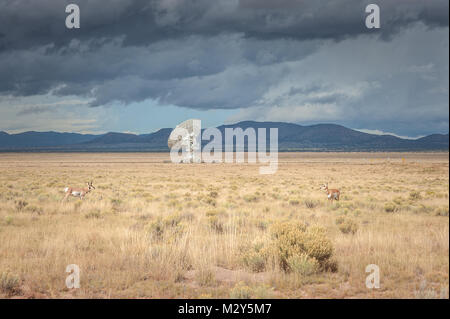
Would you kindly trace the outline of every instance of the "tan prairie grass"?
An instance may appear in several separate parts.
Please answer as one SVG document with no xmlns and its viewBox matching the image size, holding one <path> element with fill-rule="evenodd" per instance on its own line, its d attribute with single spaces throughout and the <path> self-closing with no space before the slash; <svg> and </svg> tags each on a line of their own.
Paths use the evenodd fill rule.
<svg viewBox="0 0 450 319">
<path fill-rule="evenodd" d="M 449 272 L 449 153 L 280 153 L 279 169 L 274 175 L 259 175 L 259 164 L 171 164 L 167 154 L 130 153 L 98 154 L 0 154 L 0 297 L 7 298 L 343 298 L 448 298 Z M 272 226 L 281 222 L 298 222 L 323 227 L 334 248 L 333 256 L 338 266 L 337 272 L 325 271 L 315 272 L 300 263 L 300 273 L 283 271 L 277 263 L 264 259 L 264 245 L 270 243 Z M 90 180 L 94 181 L 95 190 L 82 201 L 72 197 L 62 204 L 64 186 L 82 187 Z M 81 288 L 69 289 L 65 287 L 66 267 L 75 263 L 81 268 Z M 370 263 L 380 267 L 381 289 L 366 289 L 366 269 Z M 341 200 L 332 204 L 318 187 L 325 182 L 341 191 Z M 345 220 L 350 230 L 340 225 L 340 220 Z M 248 247 L 255 249 L 253 254 L 248 254 Z"/>
</svg>

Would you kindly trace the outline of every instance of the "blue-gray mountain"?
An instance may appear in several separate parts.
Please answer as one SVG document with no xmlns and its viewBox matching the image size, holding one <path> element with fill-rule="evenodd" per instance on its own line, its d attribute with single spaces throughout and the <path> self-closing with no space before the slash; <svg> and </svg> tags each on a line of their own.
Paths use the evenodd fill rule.
<svg viewBox="0 0 450 319">
<path fill-rule="evenodd" d="M 229 125 L 223 125 L 218 127 L 224 137 L 225 128 L 278 128 L 279 146 L 279 151 L 430 151 L 449 150 L 449 134 L 434 134 L 421 138 L 413 140 L 399 138 L 391 135 L 375 135 L 356 131 L 336 124 L 322 124 L 307 126 L 303 126 L 295 124 L 278 122 L 260 122 L 247 121 Z M 0 151 L 168 151 L 167 140 L 172 128 L 165 128 L 153 133 L 140 135 L 120 133 L 108 133 L 100 135 L 50 132 L 28 132 L 17 134 L 8 134 L 0 131 Z"/>
</svg>

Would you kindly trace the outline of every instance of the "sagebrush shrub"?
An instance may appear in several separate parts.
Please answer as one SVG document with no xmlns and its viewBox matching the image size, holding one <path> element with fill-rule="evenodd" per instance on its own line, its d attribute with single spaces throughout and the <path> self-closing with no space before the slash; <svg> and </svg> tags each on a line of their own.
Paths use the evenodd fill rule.
<svg viewBox="0 0 450 319">
<path fill-rule="evenodd" d="M 255 239 L 251 244 L 245 245 L 241 247 L 241 258 L 245 266 L 254 272 L 261 272 L 267 269 L 268 260 L 269 262 L 271 252 L 270 249 L 271 248 L 268 242 L 261 239 Z"/>
<path fill-rule="evenodd" d="M 335 222 L 341 232 L 345 234 L 350 234 L 348 233 L 354 234 L 357 232 L 358 228 L 358 227 L 357 223 L 353 220 L 349 218 L 341 216 L 342 217 L 338 217 Z"/>
<path fill-rule="evenodd" d="M 301 275 L 306 276 L 316 273 L 320 270 L 320 266 L 317 260 L 314 258 L 309 257 L 306 253 L 301 255 L 294 255 L 290 256 L 287 260 L 287 264 L 288 264 L 290 270 Z"/>
<path fill-rule="evenodd" d="M 306 262 L 311 266 L 311 269 L 318 268 L 321 270 L 325 269 L 327 264 L 332 256 L 333 252 L 333 247 L 331 241 L 326 237 L 325 229 L 319 226 L 307 226 L 306 224 L 298 222 L 286 222 L 276 224 L 272 227 L 272 231 L 274 251 L 282 269 L 286 271 L 294 271 L 292 265 L 300 265 Z"/>
</svg>

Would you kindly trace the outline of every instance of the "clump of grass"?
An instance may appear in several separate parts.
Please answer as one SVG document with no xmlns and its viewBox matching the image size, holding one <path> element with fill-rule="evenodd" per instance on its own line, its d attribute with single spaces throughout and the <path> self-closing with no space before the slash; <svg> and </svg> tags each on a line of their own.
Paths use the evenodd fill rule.
<svg viewBox="0 0 450 319">
<path fill-rule="evenodd" d="M 219 219 L 217 215 L 212 215 L 214 216 L 208 216 L 207 220 L 209 227 L 213 230 L 218 233 L 223 233 L 224 229 L 224 227 L 223 222 Z"/>
<path fill-rule="evenodd" d="M 341 204 L 338 202 L 336 202 L 332 205 L 330 205 L 330 209 L 334 211 L 335 211 L 341 208 Z"/>
<path fill-rule="evenodd" d="M 393 202 L 397 205 L 402 205 L 404 200 L 402 199 L 404 198 L 398 197 L 397 197 L 393 199 Z"/>
<path fill-rule="evenodd" d="M 249 299 L 253 298 L 260 299 L 265 299 L 272 298 L 273 294 L 273 288 L 267 285 L 261 285 L 254 287 L 250 287 L 244 282 L 240 280 L 230 291 L 229 297 L 232 299 Z"/>
<path fill-rule="evenodd" d="M 254 272 L 260 272 L 265 271 L 270 257 L 271 252 L 271 248 L 267 242 L 263 239 L 255 239 L 251 244 L 245 245 L 241 247 L 240 251 L 240 255 L 244 265 L 247 268 Z"/>
<path fill-rule="evenodd" d="M 248 194 L 243 196 L 244 201 L 250 203 L 254 203 L 259 201 L 259 196 L 255 194 Z"/>
<path fill-rule="evenodd" d="M 5 219 L 5 223 L 8 225 L 12 225 L 13 221 L 13 218 L 10 216 L 6 216 Z"/>
<path fill-rule="evenodd" d="M 243 282 L 239 282 L 231 289 L 230 294 L 230 298 L 233 299 L 250 299 L 252 295 L 252 289 Z"/>
<path fill-rule="evenodd" d="M 111 203 L 113 212 L 119 212 L 121 209 L 123 203 L 121 199 L 113 198 L 112 200 L 111 198 Z M 77 202 L 80 204 L 81 204 L 81 202 Z"/>
<path fill-rule="evenodd" d="M 280 264 L 281 269 L 287 272 L 308 268 L 316 270 L 332 270 L 336 267 L 335 262 L 331 260 L 334 248 L 330 240 L 328 239 L 324 228 L 319 226 L 307 226 L 306 224 L 298 222 L 282 222 L 274 225 L 271 232 L 274 240 L 273 244 L 276 257 Z M 317 269 L 313 268 L 317 265 Z"/>
<path fill-rule="evenodd" d="M 183 218 L 180 214 L 174 214 L 163 218 L 160 217 L 150 224 L 149 228 L 149 232 L 152 237 L 157 240 L 163 239 L 166 234 L 173 239 L 181 235 L 184 231 L 184 224 L 181 223 Z"/>
<path fill-rule="evenodd" d="M 179 201 L 175 199 L 172 199 L 168 201 L 167 204 L 168 207 L 173 207 L 171 208 L 175 207 L 180 206 L 180 202 Z"/>
<path fill-rule="evenodd" d="M 449 216 L 449 207 L 437 207 L 436 209 L 435 207 L 434 214 L 436 216 Z"/>
<path fill-rule="evenodd" d="M 15 275 L 8 272 L 4 272 L 0 273 L 0 291 L 7 295 L 7 296 L 11 296 L 19 293 L 20 291 L 20 282 L 19 277 Z"/>
<path fill-rule="evenodd" d="M 122 204 L 122 200 L 114 198 L 112 199 L 111 200 L 111 204 L 114 206 L 118 206 Z"/>
<path fill-rule="evenodd" d="M 386 203 L 384 207 L 385 212 L 389 213 L 393 213 L 393 212 L 397 211 L 397 208 L 395 204 L 391 203 Z"/>
<path fill-rule="evenodd" d="M 269 299 L 273 297 L 273 288 L 267 285 L 260 285 L 258 286 L 253 288 L 252 291 L 252 295 L 257 299 Z"/>
<path fill-rule="evenodd" d="M 84 215 L 85 218 L 89 219 L 94 218 L 94 219 L 98 219 L 102 217 L 100 212 L 96 210 L 89 212 Z"/>
<path fill-rule="evenodd" d="M 40 207 L 32 205 L 30 205 L 25 209 L 28 211 L 32 213 L 35 213 L 39 215 L 43 213 L 43 209 Z"/>
<path fill-rule="evenodd" d="M 310 200 L 308 199 L 304 201 L 305 205 L 307 208 L 311 209 L 315 208 L 318 204 L 316 201 Z"/>
<path fill-rule="evenodd" d="M 342 216 L 341 216 L 337 218 L 335 222 L 341 232 L 345 234 L 354 234 L 357 232 L 358 228 L 358 226 L 356 222 L 350 218 Z"/>
<path fill-rule="evenodd" d="M 276 193 L 271 193 L 270 195 L 273 199 L 280 200 L 281 199 L 281 195 L 280 195 Z"/>
<path fill-rule="evenodd" d="M 15 201 L 15 204 L 17 211 L 21 211 L 29 204 L 26 201 L 22 200 L 17 200 L 19 201 Z"/>
<path fill-rule="evenodd" d="M 412 191 L 411 193 L 410 191 L 409 198 L 412 200 L 418 200 L 422 198 L 421 195 L 422 194 L 418 191 Z"/>
<path fill-rule="evenodd" d="M 304 253 L 300 255 L 293 255 L 287 258 L 286 262 L 290 270 L 295 273 L 299 274 L 303 276 L 308 276 L 316 273 L 320 271 L 320 266 L 317 260 L 308 256 L 308 255 Z"/>
<path fill-rule="evenodd" d="M 420 205 L 413 210 L 414 213 L 418 214 L 423 213 L 427 213 L 425 214 L 432 212 L 434 210 L 433 207 L 429 206 L 426 206 L 422 204 Z"/>
<path fill-rule="evenodd" d="M 263 231 L 267 229 L 268 225 L 268 222 L 264 220 L 259 220 L 259 218 L 256 222 L 256 227 L 259 229 Z"/>
<path fill-rule="evenodd" d="M 200 268 L 196 273 L 196 281 L 202 286 L 213 286 L 216 282 L 214 273 L 211 269 L 207 268 Z"/>
<path fill-rule="evenodd" d="M 217 198 L 218 196 L 218 192 L 216 191 L 212 191 L 209 193 L 209 197 L 213 198 Z"/>
<path fill-rule="evenodd" d="M 289 200 L 289 205 L 294 206 L 298 206 L 300 203 L 300 201 L 296 199 L 293 199 Z"/>
<path fill-rule="evenodd" d="M 200 293 L 202 294 L 198 295 L 197 299 L 213 299 L 213 296 L 211 294 L 207 293 Z"/>
<path fill-rule="evenodd" d="M 207 196 L 204 200 L 205 203 L 214 207 L 216 207 L 217 203 L 215 198 L 208 197 Z"/>
</svg>

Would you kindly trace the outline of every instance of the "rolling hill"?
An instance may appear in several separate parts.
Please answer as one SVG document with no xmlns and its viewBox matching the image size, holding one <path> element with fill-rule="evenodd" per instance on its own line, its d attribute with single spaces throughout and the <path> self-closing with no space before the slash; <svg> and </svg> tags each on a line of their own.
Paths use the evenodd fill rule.
<svg viewBox="0 0 450 319">
<path fill-rule="evenodd" d="M 390 135 L 377 135 L 365 133 L 334 124 L 321 124 L 306 126 L 296 124 L 279 122 L 263 122 L 245 121 L 230 125 L 223 125 L 218 127 L 224 139 L 226 128 L 234 128 L 239 127 L 243 129 L 252 128 L 278 128 L 279 146 L 279 151 L 449 151 L 449 134 L 434 134 L 413 140 L 400 138 Z M 112 132 L 100 135 L 69 133 L 45 132 L 27 132 L 16 134 L 10 134 L 0 131 L 0 151 L 131 151 L 168 151 L 167 140 L 172 128 L 163 128 L 154 133 L 137 135 L 133 134 Z"/>
</svg>

